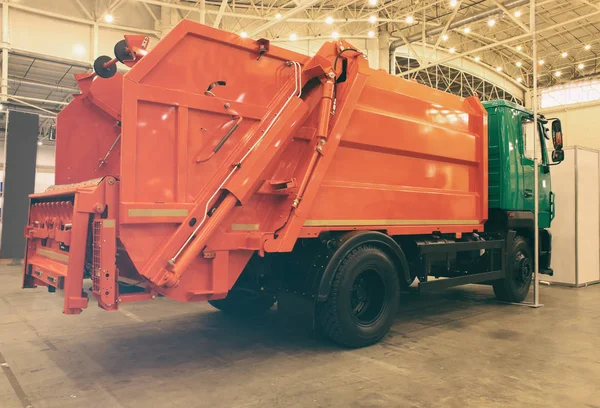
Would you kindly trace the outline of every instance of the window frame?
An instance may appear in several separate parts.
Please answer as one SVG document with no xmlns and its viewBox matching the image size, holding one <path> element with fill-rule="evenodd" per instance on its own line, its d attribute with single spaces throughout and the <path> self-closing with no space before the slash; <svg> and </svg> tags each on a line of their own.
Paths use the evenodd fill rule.
<svg viewBox="0 0 600 408">
<path fill-rule="evenodd" d="M 544 134 L 545 132 L 544 127 L 545 121 L 538 119 L 537 124 L 538 129 L 536 133 L 540 144 L 540 149 L 541 157 L 538 158 L 540 164 L 546 165 L 549 163 L 548 160 L 546 141 Z M 529 160 L 532 164 L 534 160 L 533 157 L 528 157 L 527 154 L 527 145 L 526 147 L 527 139 L 525 129 L 526 123 L 534 123 L 533 115 L 526 114 L 521 116 L 521 153 L 523 158 Z"/>
</svg>

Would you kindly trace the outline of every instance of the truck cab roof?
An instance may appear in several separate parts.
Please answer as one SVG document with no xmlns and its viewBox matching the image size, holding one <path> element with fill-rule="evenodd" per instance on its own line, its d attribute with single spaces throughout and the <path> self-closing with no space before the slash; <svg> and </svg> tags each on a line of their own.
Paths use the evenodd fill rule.
<svg viewBox="0 0 600 408">
<path fill-rule="evenodd" d="M 502 107 L 506 107 L 518 110 L 533 115 L 533 111 L 513 102 L 506 100 L 498 99 L 500 100 L 493 100 L 482 102 L 482 103 L 486 110 L 490 110 L 492 108 Z"/>
</svg>

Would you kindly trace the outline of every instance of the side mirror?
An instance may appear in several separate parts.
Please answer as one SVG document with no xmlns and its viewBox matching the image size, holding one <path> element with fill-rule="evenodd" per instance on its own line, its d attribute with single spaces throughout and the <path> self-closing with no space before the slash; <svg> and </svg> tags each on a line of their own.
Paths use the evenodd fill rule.
<svg viewBox="0 0 600 408">
<path fill-rule="evenodd" d="M 563 161 L 564 159 L 564 151 L 562 150 L 554 150 L 552 153 L 552 161 L 555 163 L 559 163 Z"/>
<path fill-rule="evenodd" d="M 564 159 L 563 143 L 562 130 L 562 125 L 560 119 L 555 118 L 553 119 L 549 119 L 553 121 L 551 126 L 552 130 L 552 138 L 553 144 L 555 149 L 552 154 L 552 161 L 555 163 L 561 163 Z"/>
<path fill-rule="evenodd" d="M 561 121 L 558 119 L 554 119 L 552 123 L 552 137 L 553 143 L 555 150 L 562 150 L 563 146 L 562 128 Z"/>
</svg>

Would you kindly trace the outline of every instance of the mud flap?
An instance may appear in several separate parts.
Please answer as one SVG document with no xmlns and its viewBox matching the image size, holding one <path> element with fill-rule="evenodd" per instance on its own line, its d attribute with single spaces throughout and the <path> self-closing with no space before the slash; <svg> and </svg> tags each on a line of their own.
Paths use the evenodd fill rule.
<svg viewBox="0 0 600 408">
<path fill-rule="evenodd" d="M 314 331 L 316 326 L 316 298 L 311 295 L 305 295 L 292 291 L 282 290 L 277 292 L 277 296 L 278 314 L 283 318 L 290 321 L 293 321 L 295 325 Z"/>
</svg>

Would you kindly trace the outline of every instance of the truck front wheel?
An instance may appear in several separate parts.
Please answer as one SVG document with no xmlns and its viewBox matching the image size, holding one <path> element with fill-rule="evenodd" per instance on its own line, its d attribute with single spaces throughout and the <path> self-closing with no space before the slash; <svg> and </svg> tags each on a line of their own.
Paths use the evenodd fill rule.
<svg viewBox="0 0 600 408">
<path fill-rule="evenodd" d="M 532 276 L 534 269 L 534 262 L 531 248 L 527 239 L 522 236 L 516 236 L 509 248 L 508 263 L 506 270 L 506 276 L 503 280 L 496 281 L 493 285 L 494 292 L 498 300 L 506 302 L 518 303 L 523 301 L 527 297 L 531 283 Z"/>
<path fill-rule="evenodd" d="M 400 287 L 397 270 L 391 259 L 381 250 L 371 245 L 366 244 L 358 247 L 348 253 L 339 265 L 335 273 L 328 299 L 324 304 L 320 305 L 318 315 L 321 328 L 324 334 L 336 342 L 351 347 L 363 347 L 377 342 L 387 333 L 393 322 L 399 306 Z"/>
<path fill-rule="evenodd" d="M 229 314 L 237 316 L 246 317 L 261 314 L 267 312 L 274 304 L 276 300 L 274 296 L 261 293 L 255 293 L 238 289 L 234 289 L 230 291 L 225 299 L 213 300 L 209 300 L 208 303 L 220 310 Z"/>
</svg>

